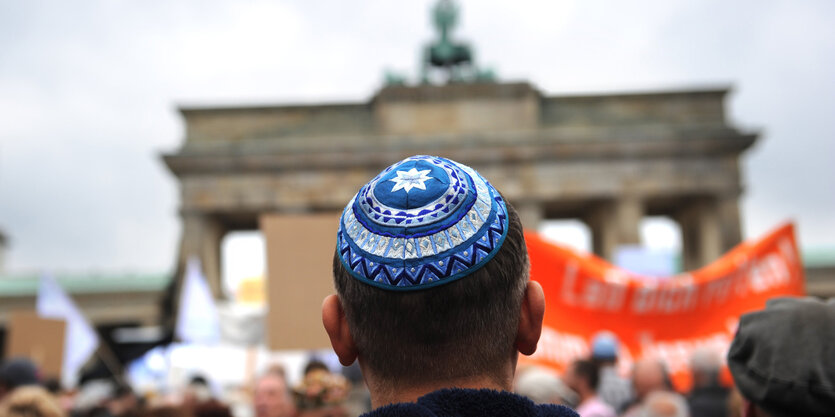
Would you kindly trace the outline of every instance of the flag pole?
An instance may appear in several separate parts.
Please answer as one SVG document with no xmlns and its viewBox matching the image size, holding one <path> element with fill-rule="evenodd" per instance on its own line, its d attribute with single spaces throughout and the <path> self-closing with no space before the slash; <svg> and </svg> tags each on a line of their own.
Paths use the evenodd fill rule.
<svg viewBox="0 0 835 417">
<path fill-rule="evenodd" d="M 104 340 L 102 340 L 97 349 L 96 354 L 102 361 L 102 362 L 108 370 L 114 377 L 119 385 L 129 385 L 126 380 L 123 374 L 123 367 L 117 356 L 110 346 L 108 342 Z"/>
</svg>

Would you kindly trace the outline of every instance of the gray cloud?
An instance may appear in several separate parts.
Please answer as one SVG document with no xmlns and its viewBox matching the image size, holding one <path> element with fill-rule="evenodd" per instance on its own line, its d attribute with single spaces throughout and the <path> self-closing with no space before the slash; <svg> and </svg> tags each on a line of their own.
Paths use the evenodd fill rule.
<svg viewBox="0 0 835 417">
<path fill-rule="evenodd" d="M 419 46 L 431 36 L 427 13 L 430 2 L 345 1 L 233 2 L 195 0 L 182 2 L 3 2 L 0 6 L 0 223 L 11 237 L 13 246 L 9 261 L 12 268 L 169 270 L 178 238 L 176 183 L 157 158 L 160 151 L 178 148 L 184 127 L 175 110 L 176 103 L 273 103 L 338 99 L 365 100 L 379 87 L 384 68 L 416 73 Z M 747 193 L 743 204 L 746 236 L 761 235 L 784 219 L 797 219 L 802 245 L 835 245 L 835 140 L 835 122 L 830 114 L 835 106 L 835 25 L 835 4 L 825 1 L 793 2 L 650 1 L 626 2 L 580 1 L 530 2 L 465 1 L 459 35 L 476 45 L 479 61 L 495 68 L 503 79 L 528 79 L 549 94 L 592 91 L 656 89 L 732 83 L 736 89 L 729 102 L 730 114 L 739 125 L 763 130 L 763 139 L 744 159 Z"/>
</svg>

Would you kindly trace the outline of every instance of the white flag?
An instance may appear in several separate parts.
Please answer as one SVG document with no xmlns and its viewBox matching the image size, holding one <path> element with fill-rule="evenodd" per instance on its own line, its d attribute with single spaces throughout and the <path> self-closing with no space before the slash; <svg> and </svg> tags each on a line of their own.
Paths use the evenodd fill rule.
<svg viewBox="0 0 835 417">
<path fill-rule="evenodd" d="M 191 257 L 188 261 L 185 273 L 185 278 L 181 289 L 175 334 L 181 341 L 189 343 L 210 344 L 218 342 L 220 338 L 219 317 L 215 302 L 205 278 L 202 273 L 199 260 L 195 257 Z"/>
<path fill-rule="evenodd" d="M 99 342 L 97 334 L 73 301 L 64 291 L 58 283 L 49 275 L 43 275 L 40 280 L 37 298 L 37 311 L 39 316 L 46 318 L 63 319 L 66 323 L 65 338 L 62 371 L 62 383 L 66 386 L 74 386 L 78 379 L 81 368 L 96 350 Z"/>
</svg>

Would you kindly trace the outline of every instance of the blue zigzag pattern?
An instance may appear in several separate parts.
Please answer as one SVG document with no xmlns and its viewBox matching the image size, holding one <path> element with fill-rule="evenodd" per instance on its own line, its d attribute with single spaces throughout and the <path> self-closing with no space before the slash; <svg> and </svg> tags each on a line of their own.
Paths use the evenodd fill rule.
<svg viewBox="0 0 835 417">
<path fill-rule="evenodd" d="M 375 262 L 365 258 L 361 251 L 353 249 L 343 235 L 344 231 L 340 231 L 338 238 L 340 249 L 340 255 L 344 265 L 349 268 L 352 274 L 377 286 L 406 288 L 435 283 L 457 275 L 459 277 L 482 265 L 498 247 L 505 232 L 506 216 L 501 197 L 495 197 L 497 212 L 492 223 L 483 225 L 481 230 L 477 233 L 478 239 L 468 246 L 448 250 L 449 255 L 445 257 L 440 256 L 429 259 L 422 263 L 415 263 L 403 268 L 403 260 L 397 260 L 398 264 L 393 266 L 386 263 Z"/>
</svg>

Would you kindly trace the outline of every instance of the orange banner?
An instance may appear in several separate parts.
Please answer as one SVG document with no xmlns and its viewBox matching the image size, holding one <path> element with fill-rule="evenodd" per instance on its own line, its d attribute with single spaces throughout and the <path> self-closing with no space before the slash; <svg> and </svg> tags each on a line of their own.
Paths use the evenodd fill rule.
<svg viewBox="0 0 835 417">
<path fill-rule="evenodd" d="M 523 361 L 545 365 L 561 372 L 575 359 L 589 357 L 591 341 L 596 333 L 605 330 L 614 333 L 620 341 L 619 370 L 628 373 L 634 360 L 646 357 L 659 358 L 666 363 L 677 389 L 685 391 L 690 387 L 689 358 L 694 349 L 708 345 L 725 353 L 734 335 L 740 315 L 750 311 L 764 308 L 768 299 L 776 296 L 805 295 L 802 263 L 798 253 L 792 224 L 785 224 L 758 242 L 742 243 L 715 262 L 699 270 L 663 279 L 641 276 L 618 268 L 595 256 L 582 254 L 547 242 L 534 233 L 525 233 L 531 264 L 531 277 L 542 285 L 547 299 L 543 333 L 536 353 Z"/>
</svg>

